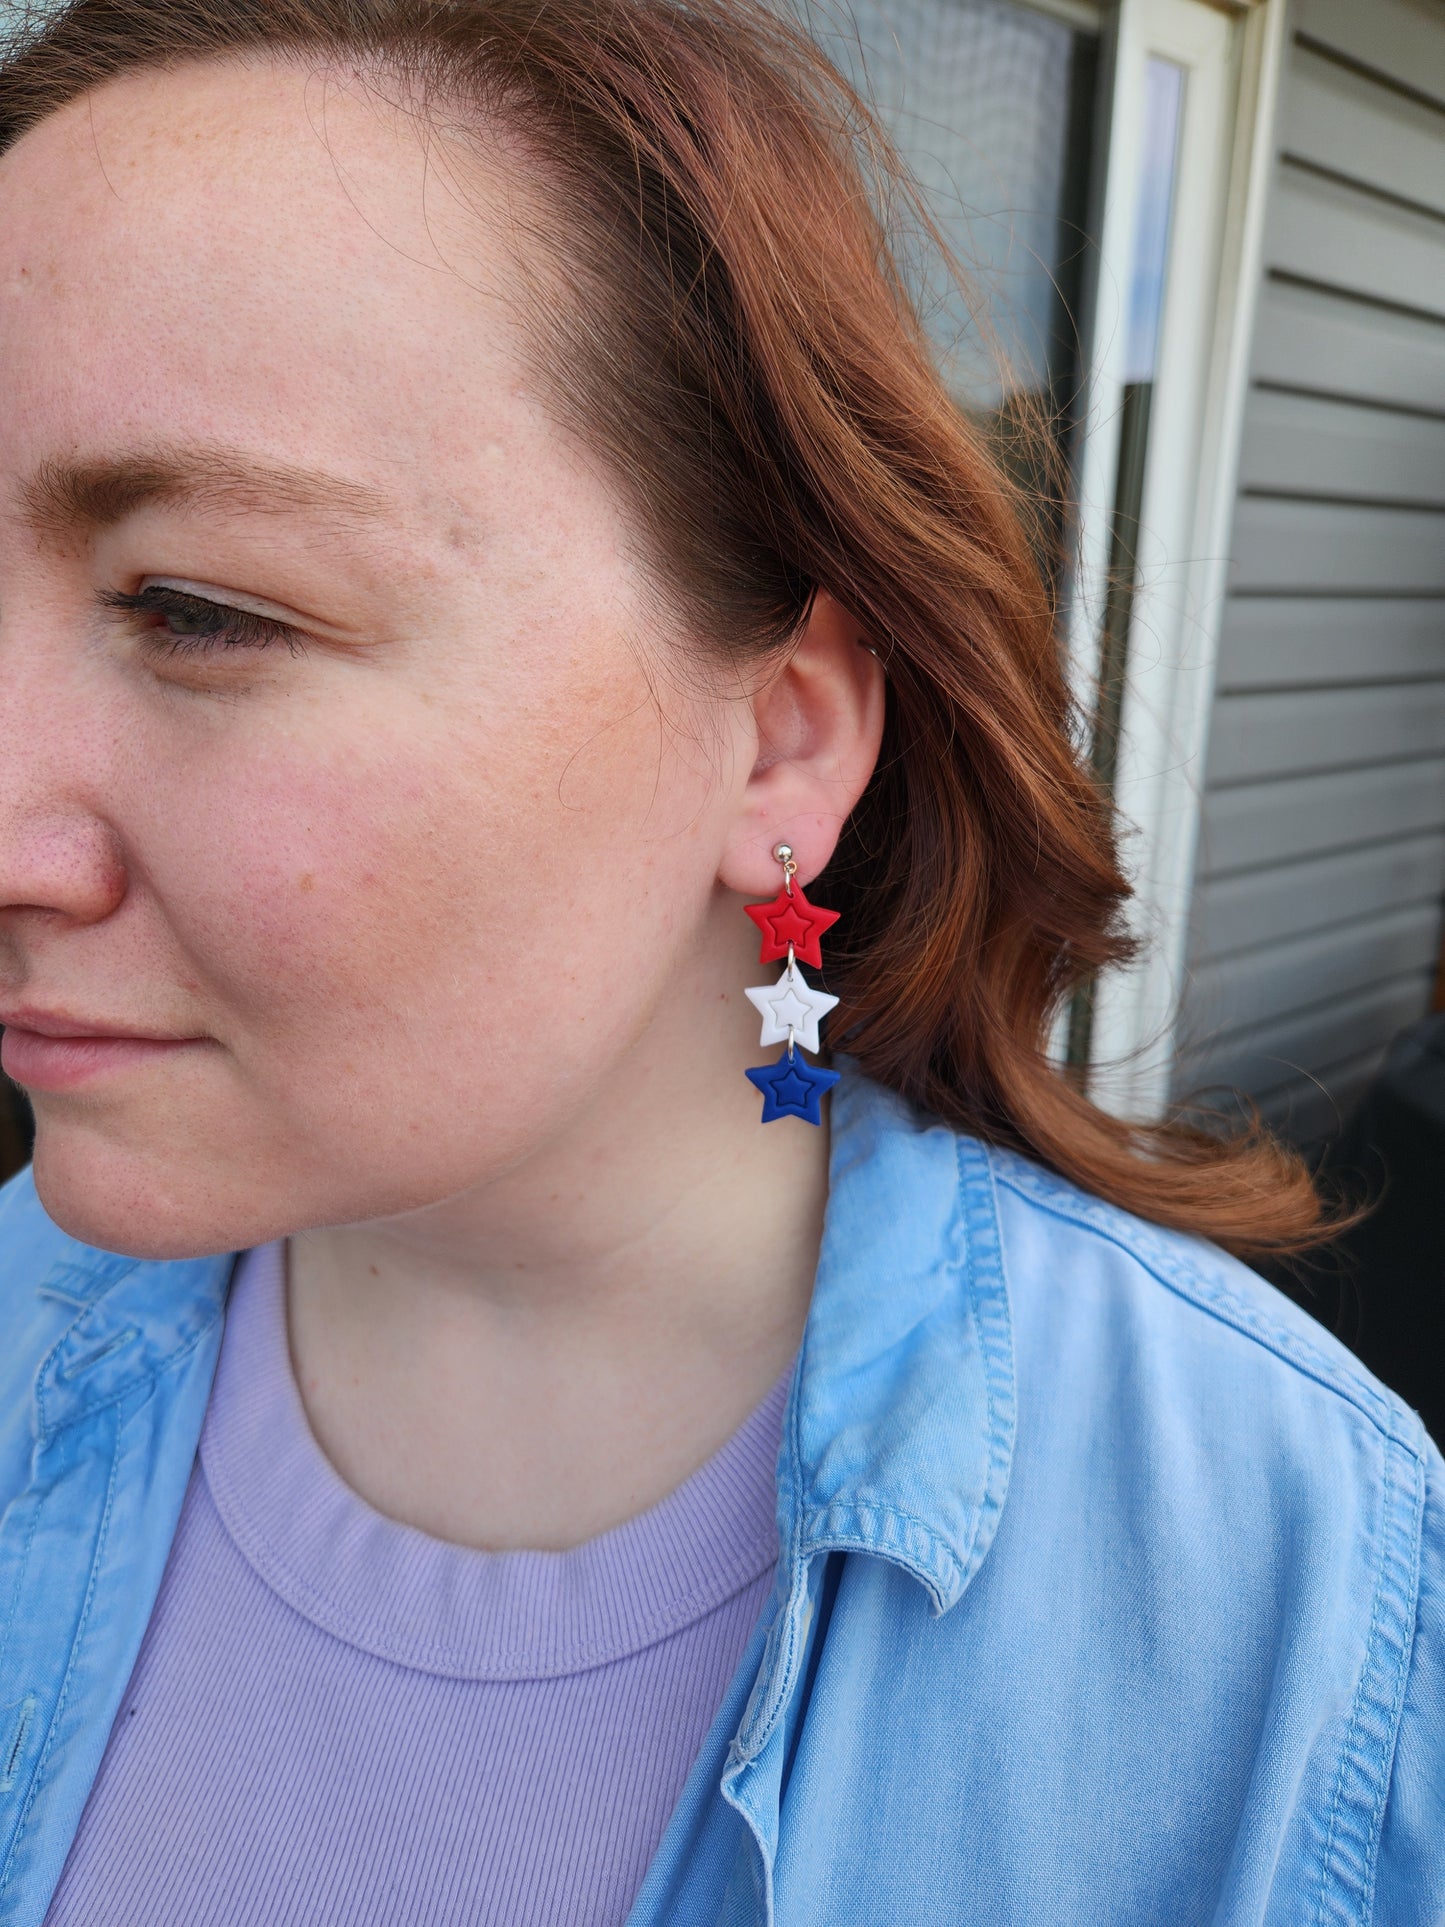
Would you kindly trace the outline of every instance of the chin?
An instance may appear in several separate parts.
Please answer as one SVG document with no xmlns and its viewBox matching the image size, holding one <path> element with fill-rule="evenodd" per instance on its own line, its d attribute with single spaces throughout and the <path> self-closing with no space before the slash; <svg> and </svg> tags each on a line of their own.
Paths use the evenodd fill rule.
<svg viewBox="0 0 1445 1927">
<path fill-rule="evenodd" d="M 237 1250 L 279 1234 L 271 1225 L 263 1225 L 219 1184 L 207 1183 L 204 1175 L 171 1158 L 128 1154 L 84 1131 L 41 1124 L 37 1130 L 33 1166 L 35 1188 L 46 1213 L 60 1229 L 89 1247 L 141 1260 L 194 1259 Z"/>
</svg>

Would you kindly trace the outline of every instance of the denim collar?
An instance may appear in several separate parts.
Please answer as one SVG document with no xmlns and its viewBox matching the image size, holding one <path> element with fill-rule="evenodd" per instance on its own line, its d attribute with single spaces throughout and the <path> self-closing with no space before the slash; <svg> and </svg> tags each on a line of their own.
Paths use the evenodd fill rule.
<svg viewBox="0 0 1445 1927">
<path fill-rule="evenodd" d="M 798 1552 L 855 1548 L 891 1559 L 922 1582 L 940 1614 L 957 1602 L 996 1530 L 1015 1436 L 1012 1349 L 991 1168 L 982 1146 L 927 1118 L 850 1068 L 834 1095 L 829 1197 L 816 1283 L 797 1373 L 786 1497 Z"/>
<path fill-rule="evenodd" d="M 789 1404 L 779 1465 L 778 1516 L 784 1557 L 797 1562 L 825 1549 L 859 1550 L 892 1560 L 918 1578 L 939 1613 L 955 1604 L 989 1546 L 1004 1497 L 1014 1436 L 1013 1354 L 990 1162 L 984 1147 L 915 1111 L 843 1058 L 831 1105 L 830 1190 L 816 1282 Z M 38 1430 L 45 1437 L 154 1378 L 213 1322 L 223 1307 L 235 1255 L 180 1261 L 136 1261 L 57 1238 L 38 1290 L 80 1313 L 48 1355 L 36 1383 Z"/>
<path fill-rule="evenodd" d="M 811 1631 L 833 1551 L 871 1555 L 904 1571 L 940 1615 L 955 1605 L 989 1547 L 1004 1500 L 1014 1437 L 1012 1346 L 990 1154 L 867 1080 L 844 1058 L 831 1102 L 830 1190 L 815 1288 L 791 1388 L 778 1461 L 779 1562 L 775 1601 L 738 1725 L 734 1700 L 726 1711 L 732 1735 L 718 1792 L 745 1821 L 757 1846 L 767 1920 L 789 1734 L 800 1715 Z M 55 1517 L 92 1574 L 84 1592 L 106 1602 L 85 1639 L 67 1640 L 66 1679 L 74 1704 L 106 1702 L 130 1668 L 161 1573 L 205 1413 L 234 1256 L 163 1262 L 125 1260 L 66 1239 L 35 1207 L 24 1179 L 7 1215 L 6 1271 L 40 1280 L 28 1328 L 41 1362 L 34 1381 L 35 1449 L 31 1490 L 8 1519 L 12 1561 L 23 1568 L 46 1495 L 69 1482 L 71 1517 Z M 86 1727 L 84 1746 L 45 1747 L 50 1781 L 33 1780 L 21 1803 L 32 1824 L 29 1856 L 43 1859 L 46 1839 L 70 1839 L 98 1763 L 102 1735 Z M 44 1679 L 56 1663 L 50 1619 L 33 1616 L 13 1631 L 6 1657 L 18 1678 Z M 13 1834 L 0 1834 L 0 1880 L 24 1881 Z M 47 1897 L 59 1868 L 30 1869 Z M 90 1446 L 75 1427 L 85 1418 L 101 1427 Z M 684 1813 L 673 1835 L 685 1844 L 694 1816 Z M 120 1522 L 109 1540 L 106 1525 L 120 1499 Z"/>
<path fill-rule="evenodd" d="M 937 1615 L 955 1605 L 989 1548 L 1003 1505 L 1013 1451 L 1015 1407 L 1011 1329 L 989 1152 L 863 1077 L 848 1058 L 841 1058 L 842 1079 L 832 1094 L 830 1185 L 817 1277 L 785 1422 L 779 1464 L 780 1602 L 757 1683 L 732 1755 L 736 1767 L 764 1750 L 795 1684 L 813 1608 L 808 1575 L 818 1553 L 863 1552 L 899 1565 L 923 1586 Z"/>
<path fill-rule="evenodd" d="M 154 1381 L 219 1323 L 234 1263 L 234 1254 L 180 1261 L 143 1261 L 97 1251 L 49 1227 L 52 1263 L 41 1274 L 36 1294 L 77 1313 L 45 1357 L 35 1380 L 36 1438 L 42 1442 Z"/>
<path fill-rule="evenodd" d="M 830 1188 L 816 1283 L 793 1385 L 779 1465 L 779 1523 L 784 1556 L 796 1562 L 822 1550 L 854 1549 L 892 1560 L 918 1578 L 939 1613 L 955 1604 L 987 1549 L 1000 1513 L 1013 1445 L 1014 1405 L 1010 1327 L 989 1156 L 981 1145 L 918 1113 L 896 1095 L 870 1082 L 845 1058 L 832 1100 Z M 97 1251 L 66 1238 L 39 1282 L 40 1295 L 74 1305 L 79 1314 L 47 1356 L 36 1383 L 38 1431 L 47 1436 L 155 1377 L 213 1321 L 224 1305 L 234 1254 L 186 1261 L 137 1261 Z"/>
</svg>

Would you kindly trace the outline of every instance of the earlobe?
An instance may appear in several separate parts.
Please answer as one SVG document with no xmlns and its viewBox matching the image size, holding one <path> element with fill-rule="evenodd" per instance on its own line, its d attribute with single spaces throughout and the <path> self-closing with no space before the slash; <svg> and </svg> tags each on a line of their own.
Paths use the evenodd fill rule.
<svg viewBox="0 0 1445 1927">
<path fill-rule="evenodd" d="M 774 845 L 785 840 L 795 850 L 799 877 L 807 883 L 827 865 L 843 825 L 873 774 L 881 742 L 887 693 L 882 664 L 857 620 L 829 592 L 819 589 L 814 596 L 803 630 L 785 662 L 752 699 L 758 750 L 720 866 L 719 881 L 745 895 L 769 895 L 775 883 Z"/>
</svg>

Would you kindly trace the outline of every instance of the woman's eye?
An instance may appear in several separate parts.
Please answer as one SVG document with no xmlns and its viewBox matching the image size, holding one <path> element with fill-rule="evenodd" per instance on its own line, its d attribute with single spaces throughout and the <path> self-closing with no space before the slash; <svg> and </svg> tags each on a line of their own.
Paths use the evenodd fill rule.
<svg viewBox="0 0 1445 1927">
<path fill-rule="evenodd" d="M 170 655 L 238 649 L 256 649 L 280 642 L 297 654 L 303 645 L 300 632 L 272 618 L 210 600 L 190 592 L 156 584 L 134 593 L 99 591 L 98 601 L 106 611 L 124 618 L 138 631 L 144 645 Z"/>
</svg>

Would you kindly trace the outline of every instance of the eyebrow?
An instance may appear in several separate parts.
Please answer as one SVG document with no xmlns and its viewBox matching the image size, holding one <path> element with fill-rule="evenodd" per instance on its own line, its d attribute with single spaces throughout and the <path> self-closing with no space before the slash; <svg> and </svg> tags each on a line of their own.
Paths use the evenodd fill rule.
<svg viewBox="0 0 1445 1927">
<path fill-rule="evenodd" d="M 18 493 L 24 515 L 39 530 L 54 535 L 93 533 L 116 524 L 145 506 L 170 502 L 193 509 L 259 514 L 323 512 L 348 522 L 369 522 L 394 505 L 381 490 L 320 471 L 270 463 L 224 446 L 196 445 L 162 447 L 77 461 L 47 460 L 21 482 Z"/>
</svg>

